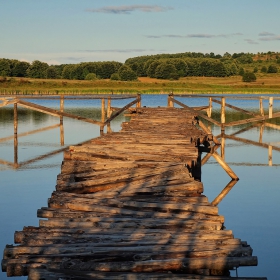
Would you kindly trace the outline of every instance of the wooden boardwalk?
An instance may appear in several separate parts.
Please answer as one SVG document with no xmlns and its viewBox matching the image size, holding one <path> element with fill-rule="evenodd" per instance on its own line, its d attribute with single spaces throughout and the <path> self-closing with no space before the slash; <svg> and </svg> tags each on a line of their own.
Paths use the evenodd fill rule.
<svg viewBox="0 0 280 280">
<path fill-rule="evenodd" d="M 198 146 L 208 146 L 209 136 L 197 128 L 193 112 L 186 109 L 170 108 L 136 108 L 130 122 L 124 123 L 120 132 L 106 134 L 86 144 L 71 147 L 65 154 L 60 173 L 57 178 L 56 190 L 52 194 L 47 207 L 40 208 L 37 214 L 41 219 L 38 227 L 27 227 L 15 233 L 15 243 L 20 245 L 10 245 L 5 248 L 2 263 L 2 269 L 9 276 L 28 275 L 29 279 L 144 279 L 236 279 L 228 277 L 229 271 L 240 266 L 257 266 L 257 257 L 252 256 L 252 249 L 246 242 L 234 237 L 232 230 L 224 230 L 224 217 L 218 214 L 218 207 L 211 205 L 203 194 L 203 184 L 197 179 L 200 168 L 200 156 Z M 267 279 L 265 278 L 241 278 L 237 279 Z"/>
</svg>

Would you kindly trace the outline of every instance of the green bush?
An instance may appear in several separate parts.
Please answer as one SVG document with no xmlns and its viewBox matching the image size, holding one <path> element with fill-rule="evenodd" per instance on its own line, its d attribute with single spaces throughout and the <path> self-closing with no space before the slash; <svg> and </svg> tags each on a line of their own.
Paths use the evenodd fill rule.
<svg viewBox="0 0 280 280">
<path fill-rule="evenodd" d="M 173 78 L 170 76 L 175 76 L 176 73 L 177 74 L 177 71 L 174 65 L 173 64 L 162 62 L 164 63 L 159 64 L 156 70 L 155 74 L 156 78 L 161 79 L 168 79 Z"/>
<path fill-rule="evenodd" d="M 277 73 L 278 71 L 278 69 L 276 65 L 269 65 L 268 70 L 267 68 L 267 73 Z"/>
<path fill-rule="evenodd" d="M 125 81 L 130 81 L 137 80 L 138 76 L 137 76 L 136 72 L 133 71 L 130 67 L 126 65 L 122 65 L 118 70 L 118 74 L 120 78 L 120 80 Z"/>
<path fill-rule="evenodd" d="M 264 65 L 261 69 L 262 74 L 263 73 L 267 73 L 267 67 L 265 66 Z"/>
<path fill-rule="evenodd" d="M 247 71 L 243 74 L 242 79 L 242 81 L 245 82 L 255 82 L 256 80 L 256 75 L 252 72 Z"/>
<path fill-rule="evenodd" d="M 124 70 L 119 73 L 120 79 L 123 81 L 130 81 L 137 80 L 137 78 L 138 78 L 136 73 L 132 70 L 130 69 L 126 69 L 128 70 Z"/>
<path fill-rule="evenodd" d="M 170 73 L 169 79 L 172 80 L 179 80 L 180 76 L 178 73 L 174 72 Z"/>
<path fill-rule="evenodd" d="M 113 73 L 110 78 L 112 80 L 120 80 L 120 77 L 118 73 Z"/>
<path fill-rule="evenodd" d="M 242 66 L 239 70 L 238 74 L 241 76 L 243 76 L 245 72 L 243 67 Z"/>
<path fill-rule="evenodd" d="M 96 74 L 94 73 L 90 73 L 85 76 L 85 80 L 96 80 L 97 78 Z"/>
</svg>

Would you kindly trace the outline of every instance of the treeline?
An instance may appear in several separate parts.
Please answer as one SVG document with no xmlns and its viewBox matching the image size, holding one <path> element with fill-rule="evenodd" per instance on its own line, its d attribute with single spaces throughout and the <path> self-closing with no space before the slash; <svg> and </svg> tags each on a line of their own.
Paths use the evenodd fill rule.
<svg viewBox="0 0 280 280">
<path fill-rule="evenodd" d="M 258 57 L 257 63 L 260 63 L 264 60 L 260 59 L 265 55 L 267 60 L 268 54 L 260 54 L 256 55 L 249 53 L 235 53 L 232 55 L 226 52 L 223 56 L 212 53 L 207 54 L 191 52 L 170 54 L 162 54 L 146 56 L 141 56 L 127 59 L 124 63 L 114 61 L 94 62 L 85 62 L 74 64 L 48 65 L 47 63 L 36 60 L 31 63 L 12 59 L 0 58 L 0 76 L 5 77 L 26 77 L 33 78 L 56 79 L 90 80 L 99 79 L 107 79 L 128 81 L 135 80 L 139 77 L 148 77 L 162 79 L 178 79 L 181 77 L 194 76 L 217 77 L 223 77 L 235 75 L 244 75 L 244 67 L 252 64 L 256 62 L 253 58 Z M 269 52 L 269 60 L 273 62 L 271 65 L 262 67 L 262 69 L 254 68 L 255 73 L 259 71 L 271 73 L 277 73 L 280 60 L 278 53 Z"/>
</svg>

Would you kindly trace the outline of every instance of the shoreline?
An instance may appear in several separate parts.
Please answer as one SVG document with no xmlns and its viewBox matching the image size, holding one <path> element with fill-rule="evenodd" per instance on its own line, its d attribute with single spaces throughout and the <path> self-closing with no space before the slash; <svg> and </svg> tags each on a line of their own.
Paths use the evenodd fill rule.
<svg viewBox="0 0 280 280">
<path fill-rule="evenodd" d="M 7 78 L 0 82 L 0 96 L 15 95 L 74 95 L 97 94 L 169 94 L 172 92 L 182 94 L 276 94 L 280 93 L 280 74 L 268 74 L 264 75 L 259 75 L 256 82 L 246 83 L 241 80 L 241 76 L 236 76 L 223 78 L 203 77 L 188 77 L 177 80 L 161 80 L 144 77 L 140 78 L 136 81 L 128 82 L 121 81 L 101 80 L 88 81 L 82 80 L 45 79 L 17 78 Z"/>
</svg>

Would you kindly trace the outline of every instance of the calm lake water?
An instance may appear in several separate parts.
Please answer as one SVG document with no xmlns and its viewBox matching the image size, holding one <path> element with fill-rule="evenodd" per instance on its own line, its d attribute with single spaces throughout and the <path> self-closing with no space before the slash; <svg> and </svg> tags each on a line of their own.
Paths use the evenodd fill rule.
<svg viewBox="0 0 280 280">
<path fill-rule="evenodd" d="M 28 110 L 19 107 L 18 135 L 40 129 L 49 128 L 42 132 L 26 135 L 18 138 L 18 168 L 13 168 L 14 158 L 14 138 L 3 141 L 1 139 L 13 136 L 13 106 L 5 108 L 0 108 L 0 187 L 1 192 L 0 201 L 0 250 L 4 250 L 6 244 L 13 244 L 14 232 L 20 230 L 25 226 L 38 226 L 37 209 L 47 206 L 47 200 L 55 189 L 56 177 L 60 172 L 63 155 L 59 150 L 68 146 L 85 141 L 100 135 L 99 127 L 92 124 L 65 118 L 63 123 L 64 137 L 64 143 L 61 144 L 59 118 Z M 258 257 L 258 267 L 238 268 L 238 276 L 264 276 L 271 280 L 279 279 L 277 268 L 280 262 L 280 224 L 279 220 L 280 212 L 280 152 L 274 149 L 272 153 L 272 161 L 269 162 L 268 149 L 254 145 L 225 138 L 225 160 L 240 179 L 227 195 L 219 204 L 219 213 L 225 217 L 225 227 L 233 231 L 235 237 L 248 242 L 253 249 L 253 255 Z M 212 201 L 223 189 L 231 179 L 214 159 L 210 158 L 202 168 L 202 180 L 205 190 L 204 194 Z M 280 130 L 273 128 L 259 125 L 246 130 L 251 125 L 242 125 L 226 129 L 226 134 L 232 134 L 243 130 L 235 136 L 242 138 L 264 143 L 280 148 Z M 101 116 L 100 108 L 101 100 L 65 100 L 65 111 L 86 117 L 100 120 Z M 167 106 L 167 95 L 142 95 L 142 106 Z M 259 103 L 255 100 L 229 100 L 230 104 L 254 111 L 258 110 Z M 195 99 L 179 99 L 191 106 L 207 105 L 207 99 L 199 98 Z M 119 131 L 122 121 L 128 121 L 126 117 L 121 115 L 111 123 L 112 131 Z M 59 101 L 41 100 L 35 103 L 59 109 Z M 242 118 L 242 114 L 230 110 L 225 118 L 235 120 Z M 132 100 L 112 101 L 112 106 L 117 107 L 123 106 Z M 219 120 L 219 104 L 213 107 L 213 116 Z M 274 111 L 280 111 L 280 101 L 274 101 Z M 215 136 L 221 132 L 218 127 L 210 126 Z M 7 279 L 6 274 L 0 271 L 0 279 Z M 272 123 L 280 126 L 280 117 Z M 268 109 L 268 102 L 264 101 L 264 106 Z M 13 279 L 25 279 L 26 277 L 16 277 Z M 233 270 L 232 277 L 237 274 Z"/>
</svg>

